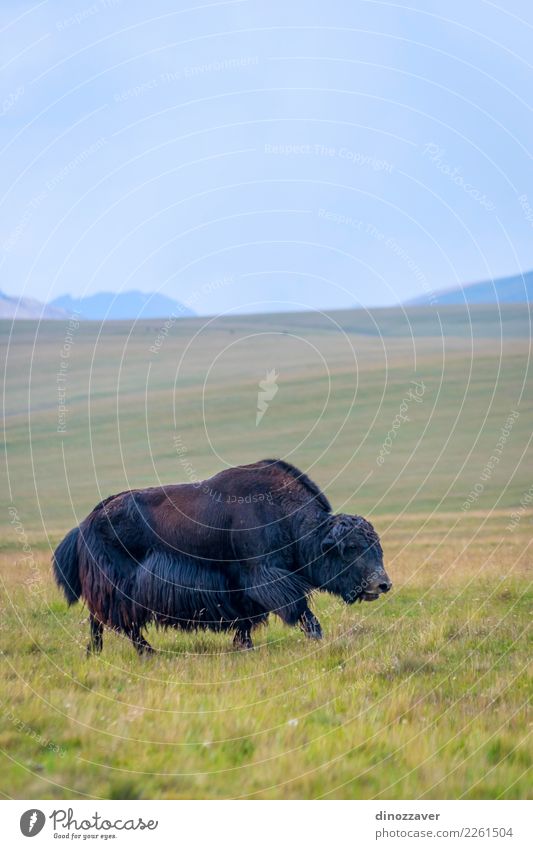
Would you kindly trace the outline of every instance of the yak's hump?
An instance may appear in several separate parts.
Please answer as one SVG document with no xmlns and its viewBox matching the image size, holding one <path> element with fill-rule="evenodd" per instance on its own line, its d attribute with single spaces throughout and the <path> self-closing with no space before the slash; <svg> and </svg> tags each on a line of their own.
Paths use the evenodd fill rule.
<svg viewBox="0 0 533 849">
<path fill-rule="evenodd" d="M 304 473 L 292 464 L 280 459 L 265 459 L 260 461 L 261 465 L 267 465 L 270 467 L 275 467 L 289 475 L 300 483 L 305 489 L 309 491 L 318 504 L 327 512 L 331 512 L 332 508 L 328 499 L 317 484 L 313 481 Z"/>
</svg>

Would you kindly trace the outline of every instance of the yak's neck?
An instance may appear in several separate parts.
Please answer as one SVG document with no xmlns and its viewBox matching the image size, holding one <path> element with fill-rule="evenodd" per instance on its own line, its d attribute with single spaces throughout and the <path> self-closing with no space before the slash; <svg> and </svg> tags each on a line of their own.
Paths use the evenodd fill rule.
<svg viewBox="0 0 533 849">
<path fill-rule="evenodd" d="M 297 554 L 298 566 L 315 587 L 321 585 L 321 566 L 323 558 L 321 547 L 321 540 L 326 534 L 327 523 L 332 514 L 325 511 L 318 512 L 314 518 L 305 517 L 299 524 L 297 539 Z"/>
</svg>

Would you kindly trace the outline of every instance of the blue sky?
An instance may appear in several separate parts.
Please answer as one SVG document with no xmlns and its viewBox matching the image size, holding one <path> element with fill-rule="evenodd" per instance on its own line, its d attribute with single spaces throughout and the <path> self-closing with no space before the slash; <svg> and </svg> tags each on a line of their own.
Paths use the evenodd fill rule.
<svg viewBox="0 0 533 849">
<path fill-rule="evenodd" d="M 0 290 L 48 300 L 67 292 L 77 296 L 106 289 L 157 291 L 191 304 L 198 313 L 394 304 L 425 292 L 533 268 L 532 65 L 533 12 L 530 3 L 505 0 L 505 9 L 488 2 L 318 2 L 130 2 L 115 0 L 28 3 L 6 1 L 1 8 L 0 187 Z"/>
</svg>

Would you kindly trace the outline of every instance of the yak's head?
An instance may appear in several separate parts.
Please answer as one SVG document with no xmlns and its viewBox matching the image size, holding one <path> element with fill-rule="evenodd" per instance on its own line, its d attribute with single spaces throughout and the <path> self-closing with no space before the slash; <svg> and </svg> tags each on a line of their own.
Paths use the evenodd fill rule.
<svg viewBox="0 0 533 849">
<path fill-rule="evenodd" d="M 320 586 L 326 591 L 342 597 L 344 601 L 350 604 L 358 600 L 371 601 L 375 600 L 383 593 L 387 593 L 393 585 L 383 567 L 383 552 L 378 535 L 371 524 L 362 517 L 343 514 L 331 516 L 326 525 L 320 528 L 322 556 L 317 563 L 320 573 Z"/>
</svg>

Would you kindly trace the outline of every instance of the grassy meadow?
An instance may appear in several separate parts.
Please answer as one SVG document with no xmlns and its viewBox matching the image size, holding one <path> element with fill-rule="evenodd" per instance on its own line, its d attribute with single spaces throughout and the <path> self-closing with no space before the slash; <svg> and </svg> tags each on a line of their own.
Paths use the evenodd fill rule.
<svg viewBox="0 0 533 849">
<path fill-rule="evenodd" d="M 0 519 L 0 708 L 1 794 L 11 798 L 531 798 L 531 674 L 533 466 L 530 446 L 533 414 L 529 315 L 525 306 L 494 307 L 362 311 L 107 323 L 0 321 L 4 376 L 5 472 Z M 50 577 L 50 551 L 101 497 L 123 489 L 206 477 L 226 466 L 278 455 L 306 470 L 326 492 L 336 511 L 366 514 L 381 535 L 393 591 L 378 602 L 347 607 L 325 595 L 315 600 L 326 638 L 317 645 L 272 617 L 270 626 L 255 633 L 256 652 L 234 653 L 229 636 L 150 631 L 149 639 L 160 651 L 153 659 L 139 660 L 128 641 L 106 632 L 102 656 L 86 659 L 87 611 L 81 605 L 68 609 Z M 276 389 L 259 424 L 256 420 L 259 384 L 269 372 Z"/>
</svg>

